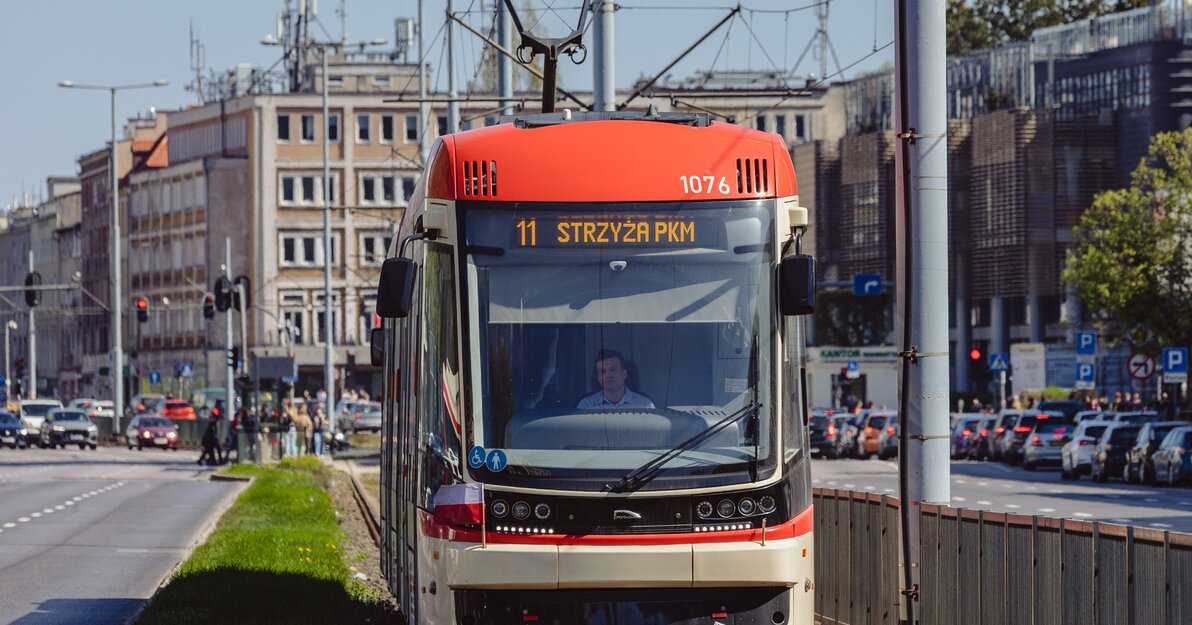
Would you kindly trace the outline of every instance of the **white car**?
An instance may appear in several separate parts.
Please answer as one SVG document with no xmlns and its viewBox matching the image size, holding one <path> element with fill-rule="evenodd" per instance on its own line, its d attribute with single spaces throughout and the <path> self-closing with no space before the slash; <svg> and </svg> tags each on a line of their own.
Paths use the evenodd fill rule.
<svg viewBox="0 0 1192 625">
<path fill-rule="evenodd" d="M 1078 424 L 1069 441 L 1061 449 L 1061 479 L 1078 479 L 1082 473 L 1091 473 L 1092 457 L 1093 451 L 1102 434 L 1111 422 L 1098 420 L 1085 419 Z"/>
<path fill-rule="evenodd" d="M 19 416 L 28 432 L 29 442 L 35 444 L 39 438 L 40 428 L 46 417 L 53 410 L 63 408 L 63 403 L 55 399 L 24 399 L 19 402 L 20 412 Z"/>
<path fill-rule="evenodd" d="M 71 401 L 68 407 L 74 409 L 81 409 L 91 418 L 101 417 L 112 418 L 114 415 L 114 403 L 110 400 L 101 400 L 86 398 L 79 398 Z"/>
</svg>

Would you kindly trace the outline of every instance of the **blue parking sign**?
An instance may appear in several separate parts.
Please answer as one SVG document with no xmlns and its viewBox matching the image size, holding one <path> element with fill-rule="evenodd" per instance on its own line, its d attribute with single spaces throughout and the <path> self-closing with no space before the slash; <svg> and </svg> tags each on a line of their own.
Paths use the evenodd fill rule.
<svg viewBox="0 0 1192 625">
<path fill-rule="evenodd" d="M 1083 355 L 1092 356 L 1096 355 L 1097 340 L 1097 336 L 1095 332 L 1077 332 L 1075 336 L 1076 340 L 1076 351 L 1078 355 Z"/>
<path fill-rule="evenodd" d="M 1164 383 L 1181 383 L 1187 381 L 1188 369 L 1188 352 L 1187 348 L 1181 347 L 1164 347 L 1162 355 L 1162 359 L 1164 374 Z"/>
</svg>

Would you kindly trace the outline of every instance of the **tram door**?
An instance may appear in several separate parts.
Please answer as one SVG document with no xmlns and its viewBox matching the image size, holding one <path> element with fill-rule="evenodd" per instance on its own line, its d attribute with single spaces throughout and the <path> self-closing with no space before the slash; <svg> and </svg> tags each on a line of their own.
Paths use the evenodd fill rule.
<svg viewBox="0 0 1192 625">
<path fill-rule="evenodd" d="M 417 612 L 418 598 L 417 542 L 418 538 L 417 484 L 418 474 L 416 409 L 419 377 L 418 347 L 422 339 L 420 318 L 422 311 L 421 284 L 423 274 L 419 270 L 416 274 L 418 282 L 413 292 L 410 315 L 397 321 L 396 359 L 398 364 L 397 387 L 397 408 L 393 424 L 394 474 L 394 492 L 396 497 L 393 526 L 396 535 L 393 547 L 396 570 L 395 594 L 402 612 L 410 623 L 420 622 Z M 424 246 L 414 243 L 411 258 L 419 259 Z"/>
</svg>

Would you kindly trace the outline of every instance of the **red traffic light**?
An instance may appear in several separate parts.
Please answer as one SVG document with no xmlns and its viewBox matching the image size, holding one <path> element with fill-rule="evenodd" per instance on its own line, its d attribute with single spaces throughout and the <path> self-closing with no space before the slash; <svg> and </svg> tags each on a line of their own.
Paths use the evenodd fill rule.
<svg viewBox="0 0 1192 625">
<path fill-rule="evenodd" d="M 972 348 L 969 353 L 970 360 L 976 361 L 980 360 L 982 355 L 980 350 L 976 348 Z"/>
<path fill-rule="evenodd" d="M 136 300 L 136 306 L 138 310 L 147 310 L 148 306 L 148 302 L 146 298 L 142 297 L 138 297 Z"/>
</svg>

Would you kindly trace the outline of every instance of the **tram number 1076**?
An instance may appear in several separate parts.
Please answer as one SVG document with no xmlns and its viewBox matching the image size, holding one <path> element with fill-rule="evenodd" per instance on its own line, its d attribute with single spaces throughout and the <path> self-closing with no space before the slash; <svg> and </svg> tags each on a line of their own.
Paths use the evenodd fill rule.
<svg viewBox="0 0 1192 625">
<path fill-rule="evenodd" d="M 706 194 L 711 195 L 715 191 L 722 195 L 726 195 L 730 193 L 731 189 L 727 179 L 723 176 L 718 179 L 714 176 L 701 176 L 694 175 L 690 176 L 680 176 L 683 187 L 684 194 Z"/>
</svg>

